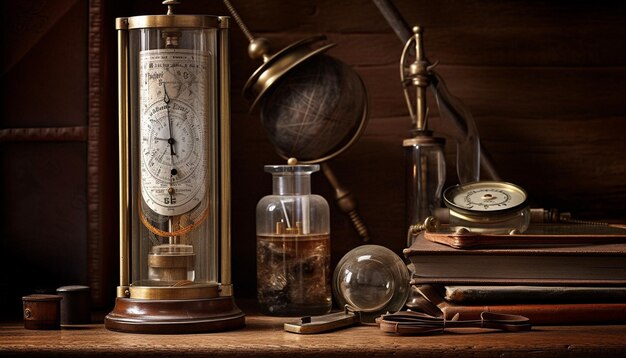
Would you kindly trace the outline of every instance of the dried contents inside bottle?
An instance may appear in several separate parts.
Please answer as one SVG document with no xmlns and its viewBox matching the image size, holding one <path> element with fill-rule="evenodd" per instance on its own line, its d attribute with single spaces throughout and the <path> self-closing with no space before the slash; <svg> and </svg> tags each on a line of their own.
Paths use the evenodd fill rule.
<svg viewBox="0 0 626 358">
<path fill-rule="evenodd" d="M 287 316 L 310 315 L 316 315 L 328 313 L 331 307 L 330 270 L 330 237 L 329 233 L 321 234 L 292 234 L 288 232 L 284 234 L 264 235 L 257 235 L 257 291 L 261 310 L 264 314 Z"/>
</svg>

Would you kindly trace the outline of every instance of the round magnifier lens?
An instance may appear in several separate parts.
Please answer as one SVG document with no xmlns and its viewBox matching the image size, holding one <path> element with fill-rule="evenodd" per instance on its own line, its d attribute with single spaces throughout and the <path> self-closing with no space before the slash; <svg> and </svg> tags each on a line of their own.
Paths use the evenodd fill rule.
<svg viewBox="0 0 626 358">
<path fill-rule="evenodd" d="M 361 312 L 361 320 L 365 322 L 373 322 L 376 317 L 388 311 L 393 312 L 400 310 L 407 300 L 409 292 L 409 273 L 407 267 L 397 255 L 387 248 L 376 245 L 363 245 L 348 252 L 339 262 L 334 272 L 333 279 L 333 291 L 335 298 L 341 307 L 348 304 Z"/>
<path fill-rule="evenodd" d="M 345 274 L 340 282 L 338 287 L 347 303 L 362 310 L 369 311 L 377 311 L 382 309 L 392 299 L 395 287 L 395 284 L 392 271 L 385 267 L 383 262 L 371 258 L 371 255 L 363 255 L 356 258 L 357 262 L 344 271 Z"/>
</svg>

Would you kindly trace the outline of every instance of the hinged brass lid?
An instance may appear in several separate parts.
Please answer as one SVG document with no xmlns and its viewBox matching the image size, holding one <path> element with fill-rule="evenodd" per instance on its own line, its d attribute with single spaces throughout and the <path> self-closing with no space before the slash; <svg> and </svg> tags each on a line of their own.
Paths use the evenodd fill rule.
<svg viewBox="0 0 626 358">
<path fill-rule="evenodd" d="M 286 73 L 293 68 L 314 56 L 324 52 L 335 45 L 334 43 L 326 44 L 316 49 L 312 49 L 310 45 L 318 41 L 325 40 L 325 36 L 321 35 L 301 40 L 290 45 L 273 55 L 253 73 L 244 86 L 243 91 L 243 97 L 249 100 L 254 99 L 254 101 L 250 108 L 253 109 L 268 89 Z"/>
</svg>

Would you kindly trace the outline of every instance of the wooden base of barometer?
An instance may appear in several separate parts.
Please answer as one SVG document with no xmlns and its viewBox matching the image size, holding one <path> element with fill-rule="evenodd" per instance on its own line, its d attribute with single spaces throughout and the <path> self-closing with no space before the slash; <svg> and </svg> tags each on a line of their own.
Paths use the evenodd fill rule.
<svg viewBox="0 0 626 358">
<path fill-rule="evenodd" d="M 213 332 L 237 329 L 245 326 L 245 315 L 236 305 L 233 296 L 220 297 L 201 299 L 177 300 L 160 300 L 121 298 L 117 297 L 114 310 L 105 317 L 105 327 L 109 330 L 133 333 L 150 333 L 167 334 Z"/>
</svg>

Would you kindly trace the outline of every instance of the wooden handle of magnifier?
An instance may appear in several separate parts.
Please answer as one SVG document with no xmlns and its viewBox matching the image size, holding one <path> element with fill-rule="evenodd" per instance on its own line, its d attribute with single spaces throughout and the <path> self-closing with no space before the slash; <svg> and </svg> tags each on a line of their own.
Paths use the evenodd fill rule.
<svg viewBox="0 0 626 358">
<path fill-rule="evenodd" d="M 347 214 L 350 218 L 354 227 L 358 233 L 363 242 L 368 242 L 370 238 L 367 228 L 357 211 L 357 202 L 353 194 L 339 183 L 330 166 L 326 163 L 321 163 L 321 168 L 325 176 L 335 191 L 335 199 L 340 210 Z"/>
</svg>

